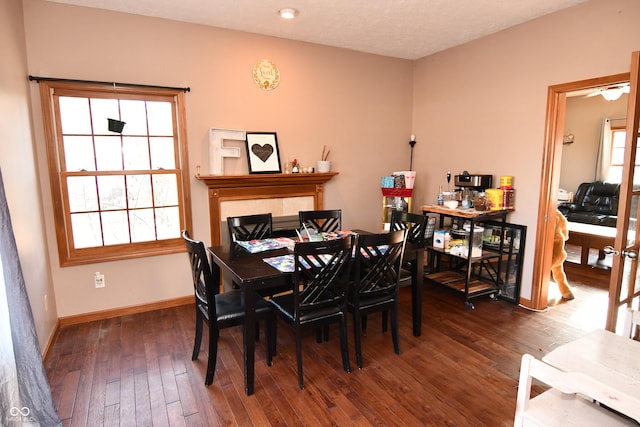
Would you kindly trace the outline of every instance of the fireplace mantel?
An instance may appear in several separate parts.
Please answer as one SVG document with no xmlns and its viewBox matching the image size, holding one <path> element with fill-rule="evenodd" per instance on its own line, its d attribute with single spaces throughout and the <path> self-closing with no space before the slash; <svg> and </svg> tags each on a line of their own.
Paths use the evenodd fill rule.
<svg viewBox="0 0 640 427">
<path fill-rule="evenodd" d="M 206 176 L 202 175 L 195 177 L 208 187 L 211 240 L 212 245 L 221 245 L 221 203 L 227 201 L 250 200 L 299 197 L 312 196 L 314 201 L 314 210 L 323 209 L 323 198 L 324 184 L 338 174 L 338 172 L 331 172 L 327 173 L 267 174 Z"/>
</svg>

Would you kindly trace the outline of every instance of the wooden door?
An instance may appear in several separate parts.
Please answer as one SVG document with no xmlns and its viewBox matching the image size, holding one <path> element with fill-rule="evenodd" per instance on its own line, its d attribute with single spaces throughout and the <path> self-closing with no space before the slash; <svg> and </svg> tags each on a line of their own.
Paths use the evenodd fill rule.
<svg viewBox="0 0 640 427">
<path fill-rule="evenodd" d="M 626 307 L 632 307 L 637 308 L 640 301 L 640 282 L 638 275 L 638 253 L 640 246 L 640 235 L 637 231 L 637 220 L 640 216 L 640 171 L 636 167 L 638 153 L 638 132 L 640 116 L 640 52 L 633 52 L 631 61 L 630 88 L 627 111 L 626 139 L 622 181 L 621 185 L 616 237 L 613 248 L 607 247 L 607 252 L 614 254 L 609 290 L 609 303 L 606 328 L 612 331 L 621 331 Z"/>
</svg>

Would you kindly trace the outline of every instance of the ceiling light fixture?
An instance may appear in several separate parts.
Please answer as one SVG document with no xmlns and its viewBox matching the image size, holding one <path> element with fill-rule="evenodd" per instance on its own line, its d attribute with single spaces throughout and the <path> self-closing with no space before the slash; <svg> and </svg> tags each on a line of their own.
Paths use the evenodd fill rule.
<svg viewBox="0 0 640 427">
<path fill-rule="evenodd" d="M 600 93 L 605 100 L 609 101 L 614 101 L 619 99 L 622 95 L 624 91 L 622 88 L 609 88 L 611 89 L 602 90 Z"/>
<path fill-rule="evenodd" d="M 279 10 L 279 15 L 284 19 L 293 19 L 297 16 L 299 12 L 295 9 L 291 8 L 284 8 Z"/>
</svg>

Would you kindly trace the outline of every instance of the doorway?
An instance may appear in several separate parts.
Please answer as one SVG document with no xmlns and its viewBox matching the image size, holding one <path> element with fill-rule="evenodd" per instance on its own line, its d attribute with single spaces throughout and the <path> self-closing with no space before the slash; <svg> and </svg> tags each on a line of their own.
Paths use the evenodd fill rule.
<svg viewBox="0 0 640 427">
<path fill-rule="evenodd" d="M 562 161 L 563 141 L 565 134 L 565 125 L 567 96 L 582 91 L 594 90 L 598 88 L 629 82 L 630 76 L 629 72 L 615 75 L 550 86 L 548 90 L 548 96 L 543 164 L 540 198 L 539 200 L 540 212 L 536 234 L 536 245 L 538 249 L 534 257 L 534 266 L 531 302 L 534 309 L 543 309 L 548 306 L 550 277 L 551 257 L 553 246 L 554 222 L 553 218 L 557 207 L 558 193 L 560 186 L 560 181 Z"/>
</svg>

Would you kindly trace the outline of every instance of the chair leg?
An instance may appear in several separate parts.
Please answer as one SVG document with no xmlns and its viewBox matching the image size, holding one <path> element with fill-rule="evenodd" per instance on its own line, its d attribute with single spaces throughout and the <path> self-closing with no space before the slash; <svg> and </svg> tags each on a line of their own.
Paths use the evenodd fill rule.
<svg viewBox="0 0 640 427">
<path fill-rule="evenodd" d="M 296 338 L 295 336 L 296 342 L 296 349 L 297 365 L 298 377 L 299 387 L 301 390 L 304 389 L 303 371 L 302 362 L 301 334 L 300 329 L 301 328 L 297 327 L 295 332 Z"/>
<path fill-rule="evenodd" d="M 358 311 L 354 311 L 353 315 L 354 321 L 354 332 L 355 348 L 357 364 L 358 368 L 361 369 L 363 364 L 362 361 L 361 338 L 362 330 L 361 332 L 362 325 L 362 321 L 364 316 L 361 316 Z"/>
<path fill-rule="evenodd" d="M 400 354 L 400 350 L 398 328 L 398 306 L 397 299 L 391 311 L 391 319 L 392 337 L 394 348 L 395 354 Z"/>
<path fill-rule="evenodd" d="M 366 335 L 367 323 L 367 316 L 365 315 L 363 316 L 361 316 L 361 329 L 364 335 Z"/>
<path fill-rule="evenodd" d="M 323 329 L 323 338 L 325 342 L 328 342 L 329 340 L 329 325 L 326 325 Z"/>
<path fill-rule="evenodd" d="M 203 321 L 201 314 L 199 312 L 196 306 L 196 320 L 195 335 L 194 346 L 192 356 L 192 360 L 196 360 L 198 357 L 200 349 L 202 337 Z"/>
<path fill-rule="evenodd" d="M 387 328 L 388 320 L 388 312 L 389 311 L 386 310 L 382 311 L 382 331 L 383 333 L 387 332 L 388 326 Z"/>
<path fill-rule="evenodd" d="M 343 365 L 344 371 L 348 373 L 352 371 L 351 370 L 348 352 L 347 333 L 347 325 L 346 316 L 343 312 L 340 322 L 340 331 L 341 349 Z"/>
<path fill-rule="evenodd" d="M 272 311 L 266 318 L 266 338 L 267 358 L 267 362 L 268 366 L 272 366 L 272 360 L 276 353 L 277 331 L 277 321 L 276 317 L 275 312 Z"/>
<path fill-rule="evenodd" d="M 208 386 L 212 383 L 216 367 L 217 355 L 217 346 L 219 334 L 218 329 L 209 324 L 209 351 L 207 367 L 207 371 L 205 381 L 205 385 Z"/>
</svg>

